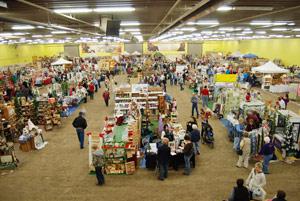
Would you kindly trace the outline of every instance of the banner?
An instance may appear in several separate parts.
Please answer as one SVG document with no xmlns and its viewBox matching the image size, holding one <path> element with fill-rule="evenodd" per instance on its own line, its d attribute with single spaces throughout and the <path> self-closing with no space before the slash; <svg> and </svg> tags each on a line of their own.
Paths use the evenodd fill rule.
<svg viewBox="0 0 300 201">
<path fill-rule="evenodd" d="M 100 44 L 92 44 L 82 43 L 81 46 L 81 52 L 84 53 L 107 53 L 120 54 L 122 50 L 122 46 L 119 44 L 110 44 L 106 43 Z"/>
<path fill-rule="evenodd" d="M 180 43 L 154 43 L 148 42 L 147 45 L 147 49 L 145 49 L 149 52 L 153 52 L 158 51 L 162 52 L 169 51 L 176 51 L 180 52 L 185 51 L 185 44 L 184 42 Z"/>
<path fill-rule="evenodd" d="M 237 81 L 237 74 L 216 74 L 215 77 L 215 82 L 221 82 L 232 83 Z"/>
</svg>

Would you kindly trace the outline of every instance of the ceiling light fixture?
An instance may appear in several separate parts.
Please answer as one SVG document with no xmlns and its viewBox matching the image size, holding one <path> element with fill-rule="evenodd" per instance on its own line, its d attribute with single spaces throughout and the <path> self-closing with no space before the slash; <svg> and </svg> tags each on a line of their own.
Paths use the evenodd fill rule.
<svg viewBox="0 0 300 201">
<path fill-rule="evenodd" d="M 89 13 L 93 11 L 92 9 L 84 8 L 72 8 L 70 9 L 55 9 L 54 12 L 57 13 L 64 14 L 68 14 L 83 13 Z"/>
<path fill-rule="evenodd" d="M 184 27 L 182 28 L 176 29 L 174 30 L 183 31 L 194 31 L 198 30 L 194 27 Z"/>
<path fill-rule="evenodd" d="M 141 23 L 137 21 L 122 21 L 120 25 L 123 26 L 139 26 Z"/>
<path fill-rule="evenodd" d="M 53 31 L 50 33 L 55 34 L 66 34 L 68 32 L 64 31 Z"/>
<path fill-rule="evenodd" d="M 30 25 L 16 25 L 11 27 L 13 28 L 11 29 L 16 30 L 28 30 L 35 29 L 35 27 Z"/>
<path fill-rule="evenodd" d="M 249 25 L 255 25 L 253 26 L 258 25 L 258 26 L 261 25 L 272 25 L 272 22 L 270 21 L 253 21 L 249 23 L 251 24 Z"/>
<path fill-rule="evenodd" d="M 216 20 L 202 20 L 195 22 L 190 22 L 186 24 L 190 25 L 219 25 L 219 22 Z M 194 24 L 191 24 L 192 23 Z"/>
<path fill-rule="evenodd" d="M 299 31 L 300 33 L 300 28 L 296 28 L 291 31 L 298 32 Z"/>
<path fill-rule="evenodd" d="M 136 32 L 141 30 L 138 28 L 129 28 L 127 29 L 121 30 L 119 31 L 130 32 Z"/>
<path fill-rule="evenodd" d="M 274 31 L 288 31 L 288 29 L 286 28 L 274 28 L 270 30 Z"/>
<path fill-rule="evenodd" d="M 257 31 L 254 33 L 259 34 L 266 34 L 266 31 Z"/>
<path fill-rule="evenodd" d="M 39 38 L 43 37 L 43 35 L 32 35 L 33 38 Z"/>
<path fill-rule="evenodd" d="M 218 8 L 217 11 L 230 11 L 236 9 L 234 7 L 230 6 L 222 6 Z"/>
<path fill-rule="evenodd" d="M 104 13 L 119 12 L 130 12 L 135 11 L 135 8 L 131 7 L 108 7 L 104 8 L 96 8 L 92 10 L 95 12 Z"/>
</svg>

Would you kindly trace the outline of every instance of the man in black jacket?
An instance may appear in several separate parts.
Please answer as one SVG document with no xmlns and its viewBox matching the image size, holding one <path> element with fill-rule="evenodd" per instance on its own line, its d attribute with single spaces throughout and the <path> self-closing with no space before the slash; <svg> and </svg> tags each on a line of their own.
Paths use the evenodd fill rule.
<svg viewBox="0 0 300 201">
<path fill-rule="evenodd" d="M 73 126 L 76 130 L 80 144 L 80 148 L 83 149 L 84 147 L 84 129 L 86 129 L 87 125 L 86 119 L 84 118 L 84 114 L 85 114 L 82 110 L 80 113 L 79 111 L 79 116 L 75 118 L 72 124 Z"/>
<path fill-rule="evenodd" d="M 164 143 L 162 145 L 158 147 L 158 153 L 157 157 L 158 157 L 159 170 L 160 174 L 159 176 L 159 180 L 163 181 L 164 179 L 168 177 L 168 167 L 170 154 L 171 150 L 169 146 L 168 145 L 169 141 L 168 138 L 163 138 L 162 142 Z"/>
<path fill-rule="evenodd" d="M 234 188 L 229 199 L 227 200 L 232 201 L 250 201 L 250 197 L 248 189 L 242 184 L 244 184 L 244 180 L 242 179 L 237 179 L 237 187 L 234 187 Z"/>
<path fill-rule="evenodd" d="M 193 143 L 194 151 L 195 156 L 197 153 L 199 156 L 200 152 L 199 142 L 200 140 L 200 130 L 199 132 L 198 128 L 196 124 L 194 124 L 193 123 L 192 128 L 193 129 L 190 134 L 192 143 Z"/>
</svg>

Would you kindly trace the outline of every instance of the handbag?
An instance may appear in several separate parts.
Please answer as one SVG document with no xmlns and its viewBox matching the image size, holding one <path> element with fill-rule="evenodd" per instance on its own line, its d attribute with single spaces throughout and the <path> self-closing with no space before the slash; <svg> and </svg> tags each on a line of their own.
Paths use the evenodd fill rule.
<svg viewBox="0 0 300 201">
<path fill-rule="evenodd" d="M 237 149 L 237 154 L 239 155 L 243 155 L 243 150 L 239 149 L 238 151 Z"/>
</svg>

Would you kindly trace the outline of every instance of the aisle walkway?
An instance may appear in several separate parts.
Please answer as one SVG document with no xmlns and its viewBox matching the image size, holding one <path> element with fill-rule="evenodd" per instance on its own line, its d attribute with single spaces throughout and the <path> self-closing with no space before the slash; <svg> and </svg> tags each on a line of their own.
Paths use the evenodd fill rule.
<svg viewBox="0 0 300 201">
<path fill-rule="evenodd" d="M 17 152 L 18 156 L 21 162 L 20 167 L 14 172 L 0 177 L 0 200 L 9 201 L 36 201 L 52 201 L 80 200 L 131 201 L 136 199 L 148 201 L 153 200 L 158 201 L 220 201 L 227 197 L 235 182 L 238 177 L 246 178 L 249 171 L 245 169 L 238 169 L 234 166 L 237 159 L 236 155 L 232 150 L 232 145 L 227 139 L 226 131 L 222 124 L 217 120 L 211 120 L 211 123 L 214 128 L 216 136 L 216 144 L 215 149 L 211 149 L 206 146 L 201 146 L 201 155 L 198 157 L 197 166 L 189 177 L 182 175 L 182 170 L 177 172 L 171 171 L 168 179 L 163 182 L 157 180 L 153 172 L 147 170 L 139 169 L 135 175 L 129 176 L 107 176 L 106 185 L 103 187 L 96 186 L 96 181 L 95 177 L 88 174 L 88 149 L 80 150 L 77 138 L 71 123 L 77 114 L 77 112 L 71 117 L 64 120 L 62 128 L 56 129 L 52 132 L 45 134 L 45 138 L 49 143 L 44 150 L 27 153 Z M 289 201 L 298 201 L 299 195 L 300 178 L 299 173 L 299 164 L 288 165 L 281 163 L 272 164 L 271 170 L 272 174 L 266 177 L 268 184 L 266 189 L 270 196 L 273 196 L 277 189 L 283 189 L 287 191 Z M 89 126 L 87 131 L 98 132 L 102 129 L 103 121 L 105 116 L 112 113 L 113 109 L 113 105 L 106 108 L 102 99 L 102 91 L 96 95 L 94 100 L 82 105 L 87 111 L 87 117 Z M 179 87 L 168 87 L 168 92 L 175 96 L 177 100 L 180 121 L 184 125 L 189 118 L 191 113 L 191 105 L 190 100 L 191 94 L 189 90 L 179 91 Z"/>
</svg>

